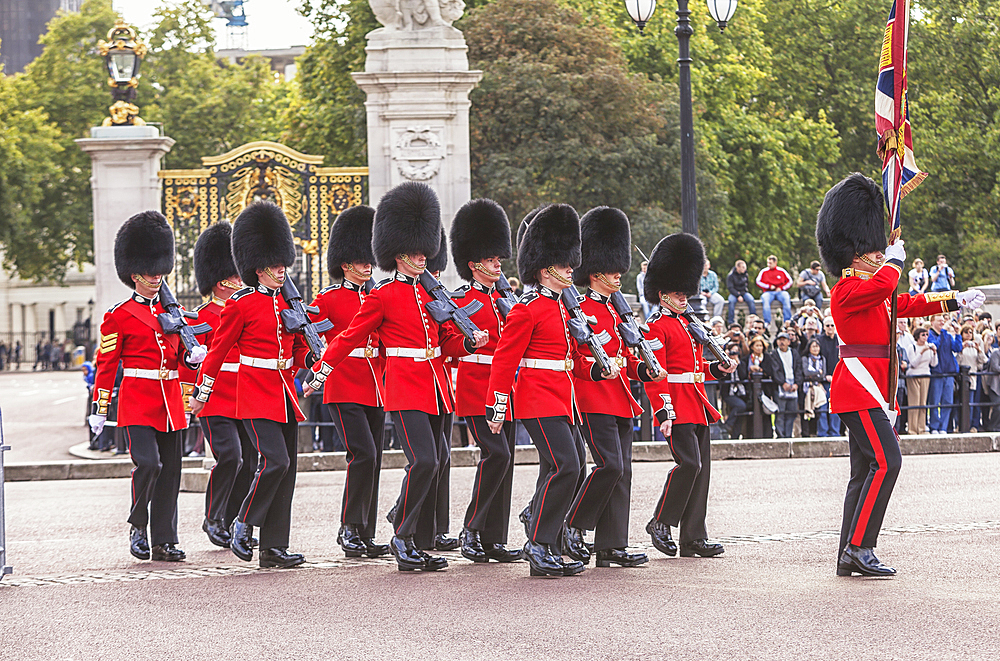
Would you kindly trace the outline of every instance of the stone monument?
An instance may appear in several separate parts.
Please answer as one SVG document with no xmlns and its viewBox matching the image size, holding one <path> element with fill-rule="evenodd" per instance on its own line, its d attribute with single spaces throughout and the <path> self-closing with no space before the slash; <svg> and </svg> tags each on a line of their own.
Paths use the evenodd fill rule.
<svg viewBox="0 0 1000 661">
<path fill-rule="evenodd" d="M 367 36 L 365 72 L 352 74 L 356 83 L 366 94 L 369 184 L 370 201 L 373 207 L 387 190 L 407 180 L 425 182 L 437 191 L 441 203 L 442 217 L 447 230 L 455 213 L 471 196 L 469 126 L 469 94 L 482 77 L 482 71 L 469 70 L 466 44 L 461 32 L 450 24 L 463 14 L 463 0 L 369 0 L 372 10 L 383 27 L 372 31 Z M 452 264 L 442 279 L 449 287 L 459 282 Z"/>
</svg>

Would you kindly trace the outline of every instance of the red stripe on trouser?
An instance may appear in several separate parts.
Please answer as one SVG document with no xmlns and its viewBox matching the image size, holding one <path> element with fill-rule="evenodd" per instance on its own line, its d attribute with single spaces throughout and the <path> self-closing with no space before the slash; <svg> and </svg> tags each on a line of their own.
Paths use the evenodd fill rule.
<svg viewBox="0 0 1000 661">
<path fill-rule="evenodd" d="M 354 458 L 354 454 L 347 439 L 346 428 L 343 422 L 342 415 L 339 405 L 334 404 L 337 411 L 338 417 L 340 420 L 343 439 L 348 454 L 345 481 L 345 494 L 344 503 L 342 511 L 342 524 L 346 515 L 349 494 L 350 474 L 351 464 Z"/>
<path fill-rule="evenodd" d="M 535 526 L 532 536 L 532 542 L 537 534 L 537 529 L 541 518 L 540 513 L 544 506 L 544 502 L 546 497 L 547 491 L 552 480 L 558 472 L 559 468 L 555 460 L 555 456 L 552 451 L 540 419 L 538 419 L 537 422 L 544 439 L 550 455 L 552 458 L 552 462 L 555 467 L 555 471 L 547 482 L 537 509 Z"/>
<path fill-rule="evenodd" d="M 244 519 L 249 518 L 249 513 L 256 490 L 259 484 L 260 477 L 266 468 L 266 456 L 260 452 L 259 443 L 259 437 L 252 421 L 250 421 L 251 427 L 255 436 L 257 452 L 263 463 L 257 474 L 254 484 L 254 489 L 250 496 L 249 502 L 248 502 Z"/>
<path fill-rule="evenodd" d="M 853 533 L 851 537 L 850 543 L 860 547 L 865 531 L 888 468 L 881 440 L 876 431 L 869 411 L 865 410 L 858 413 L 872 446 L 879 467 L 873 477 L 867 493 Z"/>
<path fill-rule="evenodd" d="M 409 481 L 409 474 L 407 473 L 405 480 L 406 487 L 403 496 L 402 515 L 397 515 L 401 522 L 405 519 L 406 513 L 406 504 L 408 495 Z M 417 461 L 408 437 L 408 433 L 405 428 L 405 422 L 402 413 L 399 414 L 400 425 L 403 429 L 404 434 L 404 438 L 412 456 L 414 457 L 414 461 Z M 399 531 L 396 528 L 394 532 Z"/>
<path fill-rule="evenodd" d="M 481 457 L 479 469 L 477 471 L 477 477 L 475 501 L 475 507 L 472 514 L 467 520 L 466 525 L 474 519 L 478 509 L 479 496 L 481 490 L 482 470 L 481 466 L 489 456 L 489 451 L 483 445 L 477 435 L 475 423 L 469 417 L 470 424 L 466 425 L 471 430 L 477 445 L 482 453 L 486 455 Z"/>
</svg>

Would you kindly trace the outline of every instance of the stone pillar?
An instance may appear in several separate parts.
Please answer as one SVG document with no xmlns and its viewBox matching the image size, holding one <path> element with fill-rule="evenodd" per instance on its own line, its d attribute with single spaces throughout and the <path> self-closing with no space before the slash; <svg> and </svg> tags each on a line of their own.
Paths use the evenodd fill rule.
<svg viewBox="0 0 1000 661">
<path fill-rule="evenodd" d="M 160 185 L 158 173 L 162 156 L 168 153 L 175 141 L 171 138 L 160 136 L 158 128 L 150 126 L 113 126 L 91 128 L 91 137 L 75 140 L 80 148 L 92 157 L 92 169 L 91 183 L 93 196 L 95 281 L 96 287 L 94 314 L 94 338 L 98 337 L 99 328 L 104 312 L 116 303 L 130 295 L 131 291 L 118 279 L 114 264 L 114 241 L 117 231 L 126 219 L 138 212 L 160 208 Z"/>
<path fill-rule="evenodd" d="M 373 207 L 387 190 L 407 180 L 422 181 L 434 188 L 440 198 L 443 221 L 447 232 L 455 212 L 471 197 L 469 128 L 469 94 L 482 77 L 482 71 L 468 70 L 467 45 L 460 31 L 446 24 L 420 29 L 379 28 L 367 35 L 365 72 L 351 75 L 366 95 L 370 200 Z M 460 282 L 451 263 L 442 278 L 447 286 L 454 287 Z"/>
</svg>

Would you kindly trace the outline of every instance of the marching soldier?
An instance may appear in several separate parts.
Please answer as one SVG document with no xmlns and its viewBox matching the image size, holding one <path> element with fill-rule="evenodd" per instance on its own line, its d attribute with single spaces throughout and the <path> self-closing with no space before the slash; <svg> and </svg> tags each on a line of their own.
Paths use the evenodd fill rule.
<svg viewBox="0 0 1000 661">
<path fill-rule="evenodd" d="M 487 335 L 479 330 L 473 347 L 450 324 L 438 326 L 424 308 L 431 299 L 418 282 L 429 255 L 436 255 L 440 247 L 440 206 L 435 192 L 425 184 L 407 181 L 386 193 L 380 201 L 373 224 L 372 249 L 378 268 L 395 271 L 392 278 L 379 284 L 365 300 L 349 327 L 330 343 L 306 388 L 307 394 L 322 384 L 356 347 L 365 344 L 373 331 L 378 331 L 381 344 L 385 347 L 385 407 L 391 415 L 408 461 L 394 522 L 395 534 L 389 545 L 400 571 L 434 571 L 447 567 L 447 561 L 419 549 L 432 547 L 435 529 L 434 505 L 445 417 L 454 408 L 439 357 L 466 355 L 487 342 Z M 423 507 L 429 497 L 432 505 Z"/>
<path fill-rule="evenodd" d="M 880 188 L 874 181 L 855 172 L 830 189 L 818 214 L 816 234 L 820 253 L 829 270 L 843 275 L 831 292 L 831 310 L 840 340 L 840 357 L 831 384 L 830 411 L 839 415 L 848 428 L 851 474 L 847 489 L 838 554 L 837 575 L 893 576 L 897 572 L 876 558 L 874 549 L 891 493 L 900 469 L 901 455 L 893 424 L 899 411 L 888 406 L 888 378 L 890 366 L 890 297 L 895 294 L 905 261 L 905 251 L 901 239 L 886 248 L 884 202 Z M 957 310 L 959 306 L 977 308 L 986 299 L 977 289 L 964 292 L 929 292 L 912 296 L 906 293 L 897 295 L 898 317 L 922 316 Z"/>
<path fill-rule="evenodd" d="M 477 327 L 489 333 L 489 342 L 476 353 L 458 358 L 456 416 L 463 416 L 480 452 L 472 496 L 466 512 L 461 539 L 461 555 L 474 562 L 512 562 L 522 558 L 521 551 L 506 549 L 512 490 L 514 439 L 511 414 L 508 409 L 500 433 L 493 433 L 484 415 L 493 355 L 503 330 L 504 320 L 496 302 L 500 296 L 494 285 L 502 275 L 501 260 L 511 257 L 510 225 L 504 210 L 493 200 L 479 199 L 467 203 L 456 212 L 451 228 L 451 250 L 459 276 L 470 283 L 458 289 L 464 301 L 474 300 L 482 303 L 482 308 L 470 317 Z"/>
<path fill-rule="evenodd" d="M 388 546 L 374 543 L 378 502 L 378 489 L 382 459 L 384 420 L 383 366 L 377 331 L 373 331 L 330 375 L 323 390 L 323 399 L 347 448 L 347 468 L 338 541 L 347 557 L 378 557 L 389 552 Z M 348 208 L 339 215 L 330 230 L 327 263 L 330 276 L 343 281 L 323 290 L 312 304 L 319 309 L 313 320 L 328 319 L 334 326 L 324 334 L 328 343 L 349 326 L 371 289 L 372 264 L 374 260 L 371 247 L 372 227 L 375 211 L 369 206 L 362 205 Z"/>
<path fill-rule="evenodd" d="M 595 332 L 606 334 L 611 338 L 603 347 L 621 371 L 615 379 L 595 381 L 581 379 L 576 382 L 576 398 L 582 418 L 580 429 L 590 449 L 596 465 L 579 489 L 569 511 L 564 542 L 567 555 L 588 564 L 590 553 L 584 542 L 584 530 L 595 530 L 595 548 L 598 567 L 609 567 L 613 563 L 625 567 L 637 566 L 649 561 L 645 553 L 627 553 L 632 470 L 631 466 L 633 418 L 643 410 L 631 394 L 629 379 L 643 381 L 662 381 L 667 372 L 649 375 L 646 366 L 627 349 L 618 328 L 623 321 L 609 298 L 621 288 L 621 276 L 630 268 L 632 247 L 629 220 L 621 210 L 598 206 L 581 218 L 582 265 L 573 272 L 576 285 L 590 287 L 586 299 L 580 303 L 581 309 L 597 322 L 591 324 Z M 578 346 L 573 359 L 593 365 L 595 359 Z"/>
<path fill-rule="evenodd" d="M 119 391 L 118 428 L 125 439 L 135 468 L 132 472 L 132 505 L 130 515 L 130 552 L 135 558 L 170 562 L 185 560 L 185 553 L 177 547 L 177 501 L 181 474 L 182 432 L 187 426 L 178 369 L 183 362 L 193 370 L 205 357 L 205 348 L 200 346 L 187 355 L 177 335 L 164 333 L 156 315 L 166 312 L 159 299 L 161 279 L 174 268 L 174 240 L 171 228 L 159 211 L 146 211 L 129 218 L 117 232 L 114 250 L 116 271 L 121 281 L 135 291 L 130 298 L 117 304 L 106 313 L 101 326 L 101 342 L 94 387 L 93 414 L 88 417 L 94 435 L 99 435 L 106 420 L 109 403 L 120 361 L 122 365 L 122 379 Z"/>
<path fill-rule="evenodd" d="M 290 307 L 279 292 L 286 276 L 285 269 L 295 261 L 295 251 L 290 228 L 282 210 L 271 202 L 261 201 L 250 205 L 239 215 L 232 229 L 232 257 L 246 287 L 234 294 L 224 307 L 208 356 L 201 370 L 192 409 L 197 416 L 213 401 L 216 386 L 234 347 L 238 347 L 240 366 L 237 376 L 238 394 L 235 417 L 241 420 L 260 456 L 255 476 L 230 531 L 230 549 L 241 559 L 248 561 L 254 557 L 249 535 L 252 526 L 259 527 L 260 567 L 293 567 L 305 561 L 304 555 L 288 552 L 292 497 L 294 492 L 297 457 L 297 423 L 305 419 L 298 406 L 293 378 L 296 366 L 310 366 L 311 357 L 302 336 L 285 332 L 280 312 Z"/>
<path fill-rule="evenodd" d="M 670 526 L 679 526 L 680 553 L 682 557 L 711 557 L 725 552 L 721 544 L 709 543 L 705 520 L 710 478 L 711 456 L 709 425 L 722 417 L 707 398 L 703 384 L 708 372 L 715 379 L 736 369 L 736 364 L 724 369 L 717 362 L 705 363 L 701 349 L 687 330 L 687 320 L 680 315 L 687 309 L 687 296 L 697 293 L 705 261 L 704 247 L 698 238 L 688 234 L 680 233 L 667 236 L 659 242 L 650 256 L 644 283 L 644 297 L 651 303 L 662 307 L 647 320 L 650 330 L 647 336 L 656 349 L 656 356 L 668 375 L 663 382 L 645 384 L 649 400 L 657 408 L 655 415 L 677 465 L 670 471 L 653 517 L 646 527 L 655 548 L 669 556 L 677 555 L 678 548 L 671 535 Z"/>
</svg>

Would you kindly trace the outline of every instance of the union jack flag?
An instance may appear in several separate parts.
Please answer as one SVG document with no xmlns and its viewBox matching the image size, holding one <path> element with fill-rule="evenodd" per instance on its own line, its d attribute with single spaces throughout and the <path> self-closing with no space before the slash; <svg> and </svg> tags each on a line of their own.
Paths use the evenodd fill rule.
<svg viewBox="0 0 1000 661">
<path fill-rule="evenodd" d="M 887 22 L 881 52 L 875 98 L 875 121 L 878 138 L 878 154 L 883 160 L 883 192 L 890 218 L 890 244 L 900 237 L 900 209 L 900 199 L 914 189 L 927 175 L 918 168 L 915 162 L 912 149 L 912 138 L 907 95 L 907 48 L 909 9 L 910 0 L 894 0 Z"/>
</svg>

